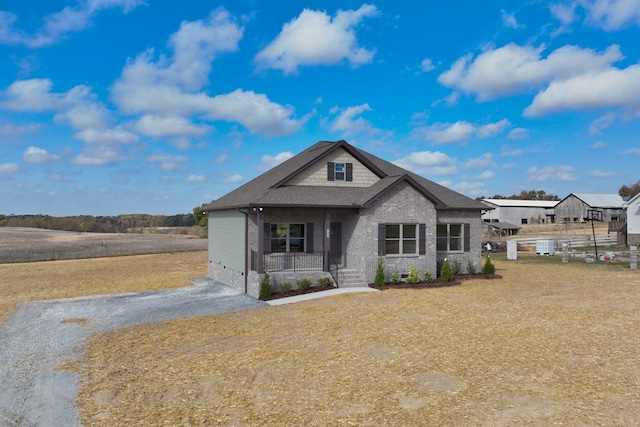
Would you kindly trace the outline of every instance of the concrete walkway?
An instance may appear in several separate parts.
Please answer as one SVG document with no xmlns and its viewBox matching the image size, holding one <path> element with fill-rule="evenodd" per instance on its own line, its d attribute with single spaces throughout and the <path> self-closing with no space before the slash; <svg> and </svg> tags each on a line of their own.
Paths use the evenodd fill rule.
<svg viewBox="0 0 640 427">
<path fill-rule="evenodd" d="M 273 306 L 293 303 L 324 297 L 347 293 L 360 292 L 379 291 L 369 287 L 353 287 L 351 288 L 340 288 L 300 295 L 276 299 L 277 300 L 266 301 L 266 303 Z"/>
</svg>

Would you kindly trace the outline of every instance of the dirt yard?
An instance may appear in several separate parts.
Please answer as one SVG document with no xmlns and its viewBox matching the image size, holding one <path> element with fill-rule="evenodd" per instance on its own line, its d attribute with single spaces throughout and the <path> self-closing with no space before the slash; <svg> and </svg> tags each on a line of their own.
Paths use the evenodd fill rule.
<svg viewBox="0 0 640 427">
<path fill-rule="evenodd" d="M 13 264 L 0 264 L 0 325 L 21 302 L 56 299 L 72 297 L 175 288 L 190 285 L 188 278 L 206 276 L 207 251 L 135 256 L 40 262 Z"/>
<path fill-rule="evenodd" d="M 306 302 L 129 328 L 89 339 L 84 361 L 63 368 L 78 370 L 83 378 L 77 404 L 83 426 L 135 426 L 158 425 L 185 426 L 303 426 L 534 425 L 640 425 L 640 366 L 637 362 L 640 325 L 640 272 L 582 264 L 554 265 L 500 261 L 495 264 L 502 279 L 466 281 L 461 286 L 414 290 L 393 290 L 322 298 Z M 152 283 L 146 275 L 158 267 L 145 269 L 142 258 L 130 280 Z"/>
</svg>

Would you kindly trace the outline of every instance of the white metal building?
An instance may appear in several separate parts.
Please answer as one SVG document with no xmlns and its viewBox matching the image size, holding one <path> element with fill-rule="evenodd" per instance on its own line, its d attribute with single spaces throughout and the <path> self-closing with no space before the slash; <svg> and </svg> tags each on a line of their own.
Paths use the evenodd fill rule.
<svg viewBox="0 0 640 427">
<path fill-rule="evenodd" d="M 482 199 L 481 201 L 488 206 L 495 209 L 483 213 L 482 217 L 483 221 L 491 223 L 502 222 L 510 223 L 515 225 L 530 224 L 536 224 L 554 222 L 555 215 L 554 208 L 559 201 L 522 200 L 504 199 Z"/>
</svg>

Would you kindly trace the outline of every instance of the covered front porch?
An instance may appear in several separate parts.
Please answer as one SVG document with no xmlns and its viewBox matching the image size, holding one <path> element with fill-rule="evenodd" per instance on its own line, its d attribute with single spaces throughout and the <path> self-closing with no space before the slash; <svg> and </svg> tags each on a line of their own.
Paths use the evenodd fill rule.
<svg viewBox="0 0 640 427">
<path fill-rule="evenodd" d="M 328 212 L 311 209 L 298 209 L 294 211 L 282 209 L 268 209 L 256 210 L 256 229 L 259 233 L 249 254 L 249 262 L 250 270 L 262 276 L 266 271 L 271 276 L 277 278 L 287 278 L 295 283 L 294 279 L 325 276 L 330 276 L 338 287 L 345 281 L 343 270 L 347 270 L 349 258 L 347 252 L 349 234 L 344 231 L 353 228 L 353 224 L 357 221 L 357 210 L 352 209 Z"/>
</svg>

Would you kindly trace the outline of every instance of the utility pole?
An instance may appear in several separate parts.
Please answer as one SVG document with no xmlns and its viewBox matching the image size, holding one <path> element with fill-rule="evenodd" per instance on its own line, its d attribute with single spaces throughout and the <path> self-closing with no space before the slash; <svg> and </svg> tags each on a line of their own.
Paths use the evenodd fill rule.
<svg viewBox="0 0 640 427">
<path fill-rule="evenodd" d="M 594 225 L 594 221 L 598 221 L 601 222 L 602 220 L 602 211 L 591 209 L 590 209 L 586 212 L 588 212 L 588 216 L 587 220 L 591 220 L 593 238 L 595 251 L 595 258 L 597 262 L 599 260 L 598 255 L 597 245 Z"/>
</svg>

